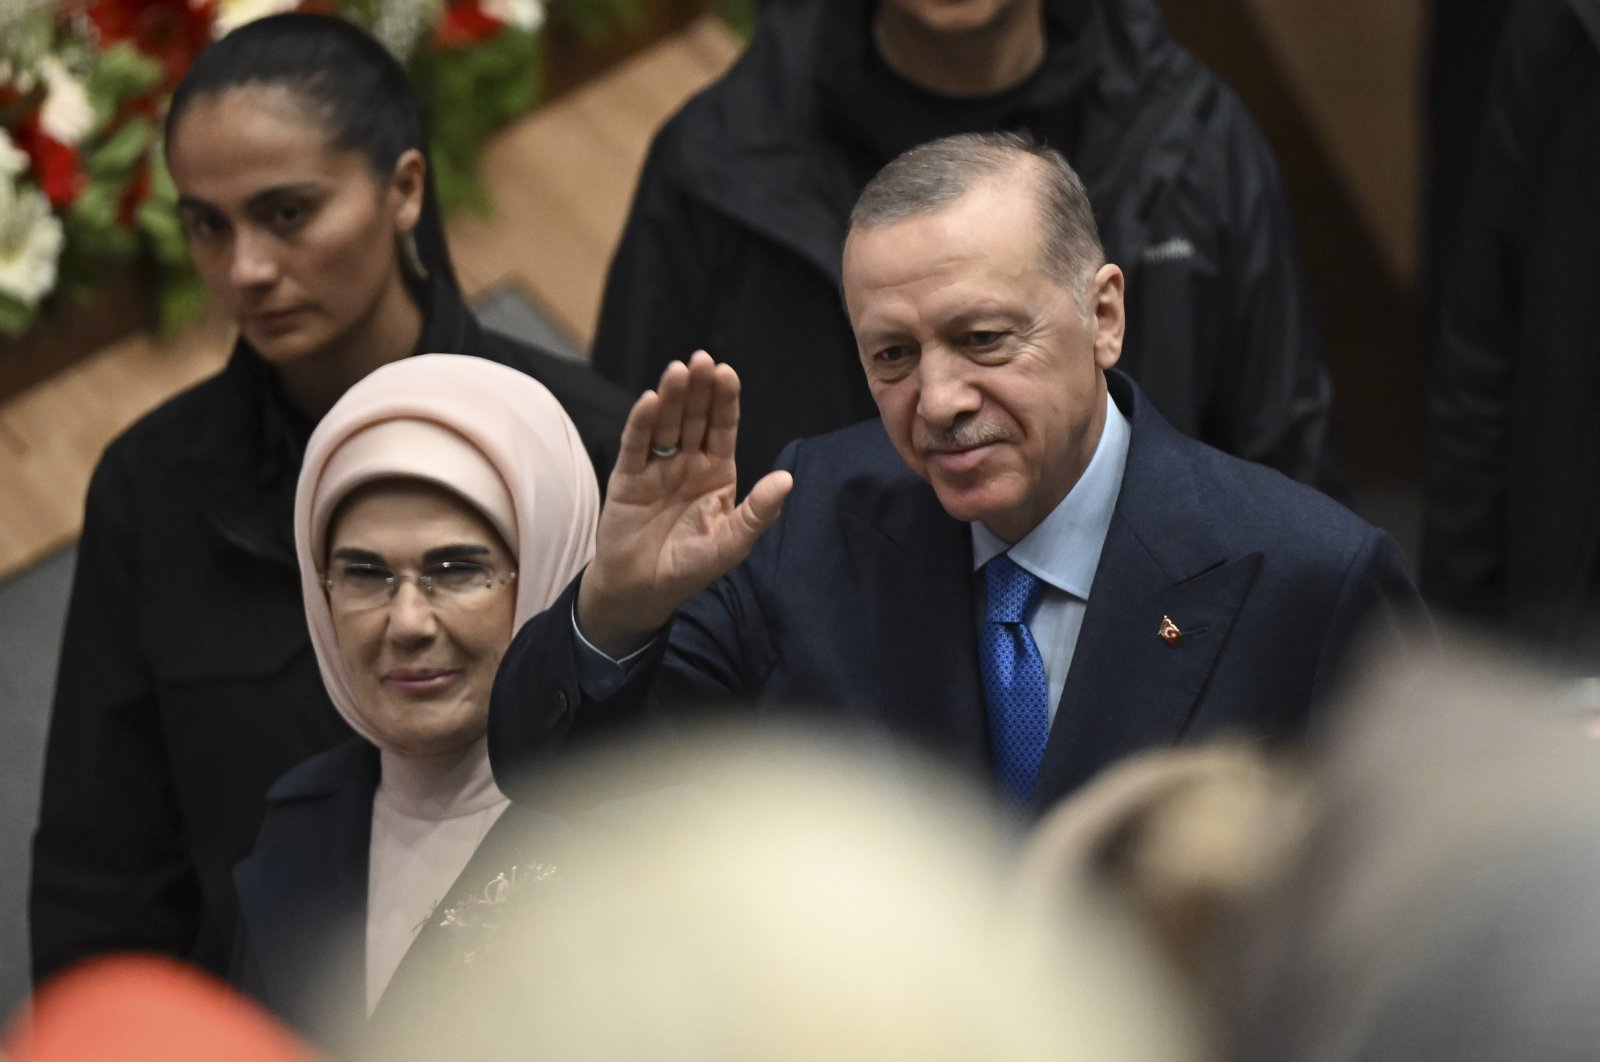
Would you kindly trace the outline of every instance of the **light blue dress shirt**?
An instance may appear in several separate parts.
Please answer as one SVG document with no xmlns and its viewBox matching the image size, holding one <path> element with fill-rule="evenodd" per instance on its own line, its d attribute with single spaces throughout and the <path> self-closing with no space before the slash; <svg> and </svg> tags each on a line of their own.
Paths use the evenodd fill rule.
<svg viewBox="0 0 1600 1062">
<path fill-rule="evenodd" d="M 1130 436 L 1129 423 L 1107 394 L 1105 425 L 1095 451 L 1079 481 L 1041 523 L 1011 547 L 980 523 L 971 523 L 974 573 L 999 553 L 1008 552 L 1012 561 L 1044 582 L 1045 588 L 1027 621 L 1042 658 L 1049 689 L 1050 720 L 1054 721 L 1078 639 L 1092 583 L 1121 486 L 1127 458 Z M 977 620 L 981 623 L 984 612 L 984 585 L 981 575 L 976 575 Z"/>
</svg>

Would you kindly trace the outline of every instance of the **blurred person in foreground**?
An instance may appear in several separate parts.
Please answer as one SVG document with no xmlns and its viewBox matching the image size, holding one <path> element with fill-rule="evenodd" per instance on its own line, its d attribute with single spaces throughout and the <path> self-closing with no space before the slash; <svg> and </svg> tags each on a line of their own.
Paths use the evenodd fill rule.
<svg viewBox="0 0 1600 1062">
<path fill-rule="evenodd" d="M 1169 36 L 1155 0 L 765 0 L 750 46 L 727 74 L 691 101 L 656 134 L 611 268 L 592 353 L 596 371 L 635 391 L 652 386 L 670 361 L 705 348 L 734 367 L 744 383 L 746 417 L 737 452 L 742 492 L 770 467 L 788 441 L 845 427 L 874 415 L 873 401 L 855 365 L 851 320 L 839 301 L 840 263 L 854 201 L 875 172 L 916 144 L 959 133 L 1021 130 L 1062 153 L 1082 176 L 1109 256 L 1127 273 L 1127 343 L 1121 367 L 1179 432 L 1335 493 L 1341 485 L 1333 455 L 1331 394 L 1312 306 L 1303 281 L 1287 199 L 1270 148 L 1229 86 Z"/>
<path fill-rule="evenodd" d="M 1227 1056 L 1245 1062 L 1368 1060 L 1375 1062 L 1576 1062 L 1594 1057 L 1600 1037 L 1600 818 L 1600 753 L 1592 713 L 1570 681 L 1533 669 L 1484 645 L 1464 642 L 1437 658 L 1377 667 L 1312 761 L 1307 784 L 1307 816 L 1286 854 L 1283 871 L 1243 901 L 1219 934 L 1210 977 L 1230 1032 Z"/>
<path fill-rule="evenodd" d="M 296 499 L 294 526 L 305 607 L 323 679 L 340 714 L 359 736 L 290 770 L 267 794 L 269 808 L 256 849 L 235 872 L 242 912 L 232 978 L 298 1029 L 325 1043 L 363 1018 L 390 1021 L 396 1008 L 415 1004 L 402 985 L 440 959 L 440 914 L 457 894 L 475 894 L 504 869 L 498 829 L 509 803 L 491 776 L 484 736 L 494 671 L 517 625 L 554 599 L 591 556 L 599 492 L 573 423 L 547 389 L 524 374 L 483 359 L 430 354 L 383 366 L 352 387 L 323 419 L 308 444 Z M 514 821 L 515 841 L 538 847 L 560 824 L 531 812 Z"/>
<path fill-rule="evenodd" d="M 844 294 L 879 420 L 790 446 L 781 463 L 734 506 L 741 381 L 703 352 L 670 367 L 631 411 L 589 569 L 558 603 L 519 632 L 496 682 L 489 737 L 497 775 L 587 729 L 638 713 L 652 698 L 675 715 L 716 703 L 826 706 L 862 730 L 883 730 L 957 763 L 1031 811 L 1045 808 L 1109 763 L 1138 750 L 1240 731 L 1271 742 L 1291 741 L 1337 682 L 1350 640 L 1367 625 L 1398 641 L 1398 618 L 1420 607 L 1394 541 L 1318 492 L 1182 436 L 1163 420 L 1132 381 L 1116 371 L 1125 326 L 1122 270 L 1104 260 L 1084 186 L 1060 154 L 1006 134 L 977 134 L 924 144 L 889 164 L 861 194 L 843 259 Z"/>
<path fill-rule="evenodd" d="M 633 799 L 630 830 L 582 833 L 542 876 L 484 896 L 477 962 L 434 974 L 426 1000 L 370 1044 L 365 1056 L 390 1060 L 441 1058 L 743 1062 L 750 1059 L 975 1062 L 991 1059 L 1123 1062 L 1198 1062 L 1188 1010 L 1141 937 L 1111 900 L 1088 888 L 1062 891 L 1049 905 L 1020 912 L 1007 903 L 1014 848 L 1004 819 L 980 792 L 921 762 L 887 785 L 873 752 L 847 736 L 725 727 L 674 743 L 636 742 L 541 769 L 530 791 L 542 806 L 586 807 Z"/>
<path fill-rule="evenodd" d="M 225 369 L 147 414 L 108 446 L 89 485 L 50 725 L 33 859 L 29 919 L 35 980 L 94 953 L 138 948 L 184 957 L 220 975 L 225 972 L 236 920 L 232 867 L 249 852 L 265 811 L 265 791 L 286 769 L 350 736 L 323 689 L 308 635 L 290 524 L 296 478 L 311 429 L 349 386 L 379 366 L 422 352 L 462 352 L 507 365 L 543 381 L 573 418 L 599 475 L 608 473 L 627 403 L 585 367 L 483 329 L 463 300 L 445 243 L 418 105 L 402 68 L 376 40 L 339 18 L 288 13 L 249 23 L 206 48 L 177 88 L 166 116 L 166 150 L 192 255 L 202 279 L 240 331 Z"/>
<path fill-rule="evenodd" d="M 1600 752 L 1593 706 L 1571 682 L 1531 668 L 1491 647 L 1463 640 L 1436 654 L 1381 658 L 1299 757 L 1268 757 L 1249 747 L 1170 750 L 1140 756 L 1114 768 L 1039 824 L 1022 859 L 1017 893 L 1024 909 L 1049 903 L 1065 889 L 1089 887 L 1113 892 L 1158 944 L 1197 1016 L 1197 1027 L 1216 1056 L 1244 1061 L 1470 1062 L 1509 1059 L 1549 1062 L 1589 1060 L 1599 1042 L 1600 910 L 1593 884 L 1600 871 Z"/>
<path fill-rule="evenodd" d="M 104 956 L 81 964 L 46 983 L 8 1031 L 0 1055 L 7 1062 L 216 1062 L 317 1062 L 321 1057 L 259 1007 L 203 972 L 161 955 Z"/>
</svg>

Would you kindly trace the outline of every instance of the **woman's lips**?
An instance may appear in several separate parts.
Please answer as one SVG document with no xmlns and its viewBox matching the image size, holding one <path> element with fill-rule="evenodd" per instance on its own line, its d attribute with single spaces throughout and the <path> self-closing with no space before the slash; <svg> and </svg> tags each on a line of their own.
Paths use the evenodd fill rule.
<svg viewBox="0 0 1600 1062">
<path fill-rule="evenodd" d="M 300 311 L 294 308 L 255 313 L 250 316 L 254 332 L 271 334 L 283 331 L 290 327 L 294 322 Z"/>
<path fill-rule="evenodd" d="M 385 685 L 404 693 L 425 694 L 437 692 L 451 685 L 461 673 L 459 669 L 431 668 L 416 668 L 412 669 L 396 669 L 385 674 L 382 680 Z"/>
</svg>

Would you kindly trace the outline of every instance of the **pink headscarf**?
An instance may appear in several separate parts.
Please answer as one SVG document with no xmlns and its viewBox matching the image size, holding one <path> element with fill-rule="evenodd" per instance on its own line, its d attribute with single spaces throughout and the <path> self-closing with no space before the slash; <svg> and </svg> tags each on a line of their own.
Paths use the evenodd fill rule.
<svg viewBox="0 0 1600 1062">
<path fill-rule="evenodd" d="M 600 499 L 593 468 L 570 418 L 545 386 L 521 372 L 481 358 L 449 354 L 430 354 L 403 359 L 380 368 L 353 386 L 325 416 L 310 438 L 296 493 L 294 531 L 311 637 L 325 685 L 344 720 L 374 745 L 385 746 L 357 704 L 339 652 L 321 572 L 325 571 L 327 525 L 338 504 L 355 488 L 378 479 L 409 478 L 433 482 L 459 495 L 485 515 L 514 552 L 518 569 L 514 623 L 517 627 L 550 604 L 591 558 Z"/>
</svg>

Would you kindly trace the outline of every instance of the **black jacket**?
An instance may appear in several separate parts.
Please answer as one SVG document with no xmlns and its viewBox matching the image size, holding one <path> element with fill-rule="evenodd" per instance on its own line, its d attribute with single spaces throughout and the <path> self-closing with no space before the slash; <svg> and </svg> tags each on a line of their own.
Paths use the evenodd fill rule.
<svg viewBox="0 0 1600 1062">
<path fill-rule="evenodd" d="M 1510 630 L 1543 648 L 1578 654 L 1591 673 L 1600 663 L 1600 438 L 1595 435 L 1595 410 L 1600 403 L 1600 208 L 1594 200 L 1600 185 L 1600 0 L 1529 0 L 1510 15 L 1496 66 L 1454 271 L 1446 287 L 1442 339 L 1429 390 L 1421 564 L 1422 591 L 1439 605 Z"/>
<path fill-rule="evenodd" d="M 1594 423 L 1600 397 L 1600 205 L 1600 0 L 1528 0 L 1509 19 L 1493 81 L 1455 269 L 1445 295 L 1442 340 L 1431 383 L 1426 444 L 1422 589 L 1436 603 L 1513 631 L 1547 649 L 1576 652 L 1591 673 L 1600 663 L 1600 446 Z"/>
<path fill-rule="evenodd" d="M 145 416 L 109 446 L 90 483 L 45 760 L 40 820 L 34 843 L 30 920 L 35 981 L 77 960 L 108 950 L 144 949 L 185 957 L 224 974 L 237 918 L 231 869 L 252 849 L 271 783 L 292 766 L 350 735 L 324 691 L 308 635 L 292 536 L 292 506 L 300 463 L 313 425 L 286 404 L 271 369 L 242 342 L 224 370 Z M 547 385 L 570 413 L 604 483 L 614 458 L 628 402 L 584 366 L 483 330 L 446 284 L 435 282 L 418 350 L 476 354 L 527 372 Z"/>
<path fill-rule="evenodd" d="M 381 778 L 380 753 L 366 741 L 355 737 L 300 764 L 273 785 L 266 795 L 268 809 L 254 851 L 234 869 L 241 914 L 229 975 L 230 983 L 263 1004 L 295 1031 L 338 1057 L 376 1057 L 365 1037 L 390 1031 L 470 973 L 461 968 L 472 951 L 501 943 L 492 926 L 453 928 L 443 924 L 446 911 L 483 894 L 498 875 L 543 869 L 555 880 L 527 880 L 525 896 L 535 901 L 563 887 L 577 870 L 566 857 L 572 842 L 594 828 L 524 804 L 513 804 L 498 818 L 407 951 L 369 1021 L 366 1017 L 366 923 L 373 800 Z"/>
<path fill-rule="evenodd" d="M 1179 431 L 1326 489 L 1338 485 L 1331 449 L 1331 397 L 1278 173 L 1264 139 L 1234 94 L 1170 37 L 1150 0 L 1048 0 L 1049 51 L 1042 67 L 1023 85 L 993 97 L 958 102 L 923 93 L 889 71 L 870 44 L 868 0 L 770 0 L 749 49 L 725 77 L 692 100 L 657 134 L 611 269 L 594 348 L 595 369 L 631 391 L 654 385 L 663 365 L 702 346 L 740 370 L 744 403 L 739 442 L 740 480 L 748 487 L 790 439 L 822 433 L 875 415 L 839 294 L 839 267 L 849 210 L 863 185 L 883 164 L 917 143 L 959 132 L 1021 127 L 1065 153 L 1088 186 L 1108 256 L 1128 273 L 1129 324 L 1123 367 Z"/>
</svg>

